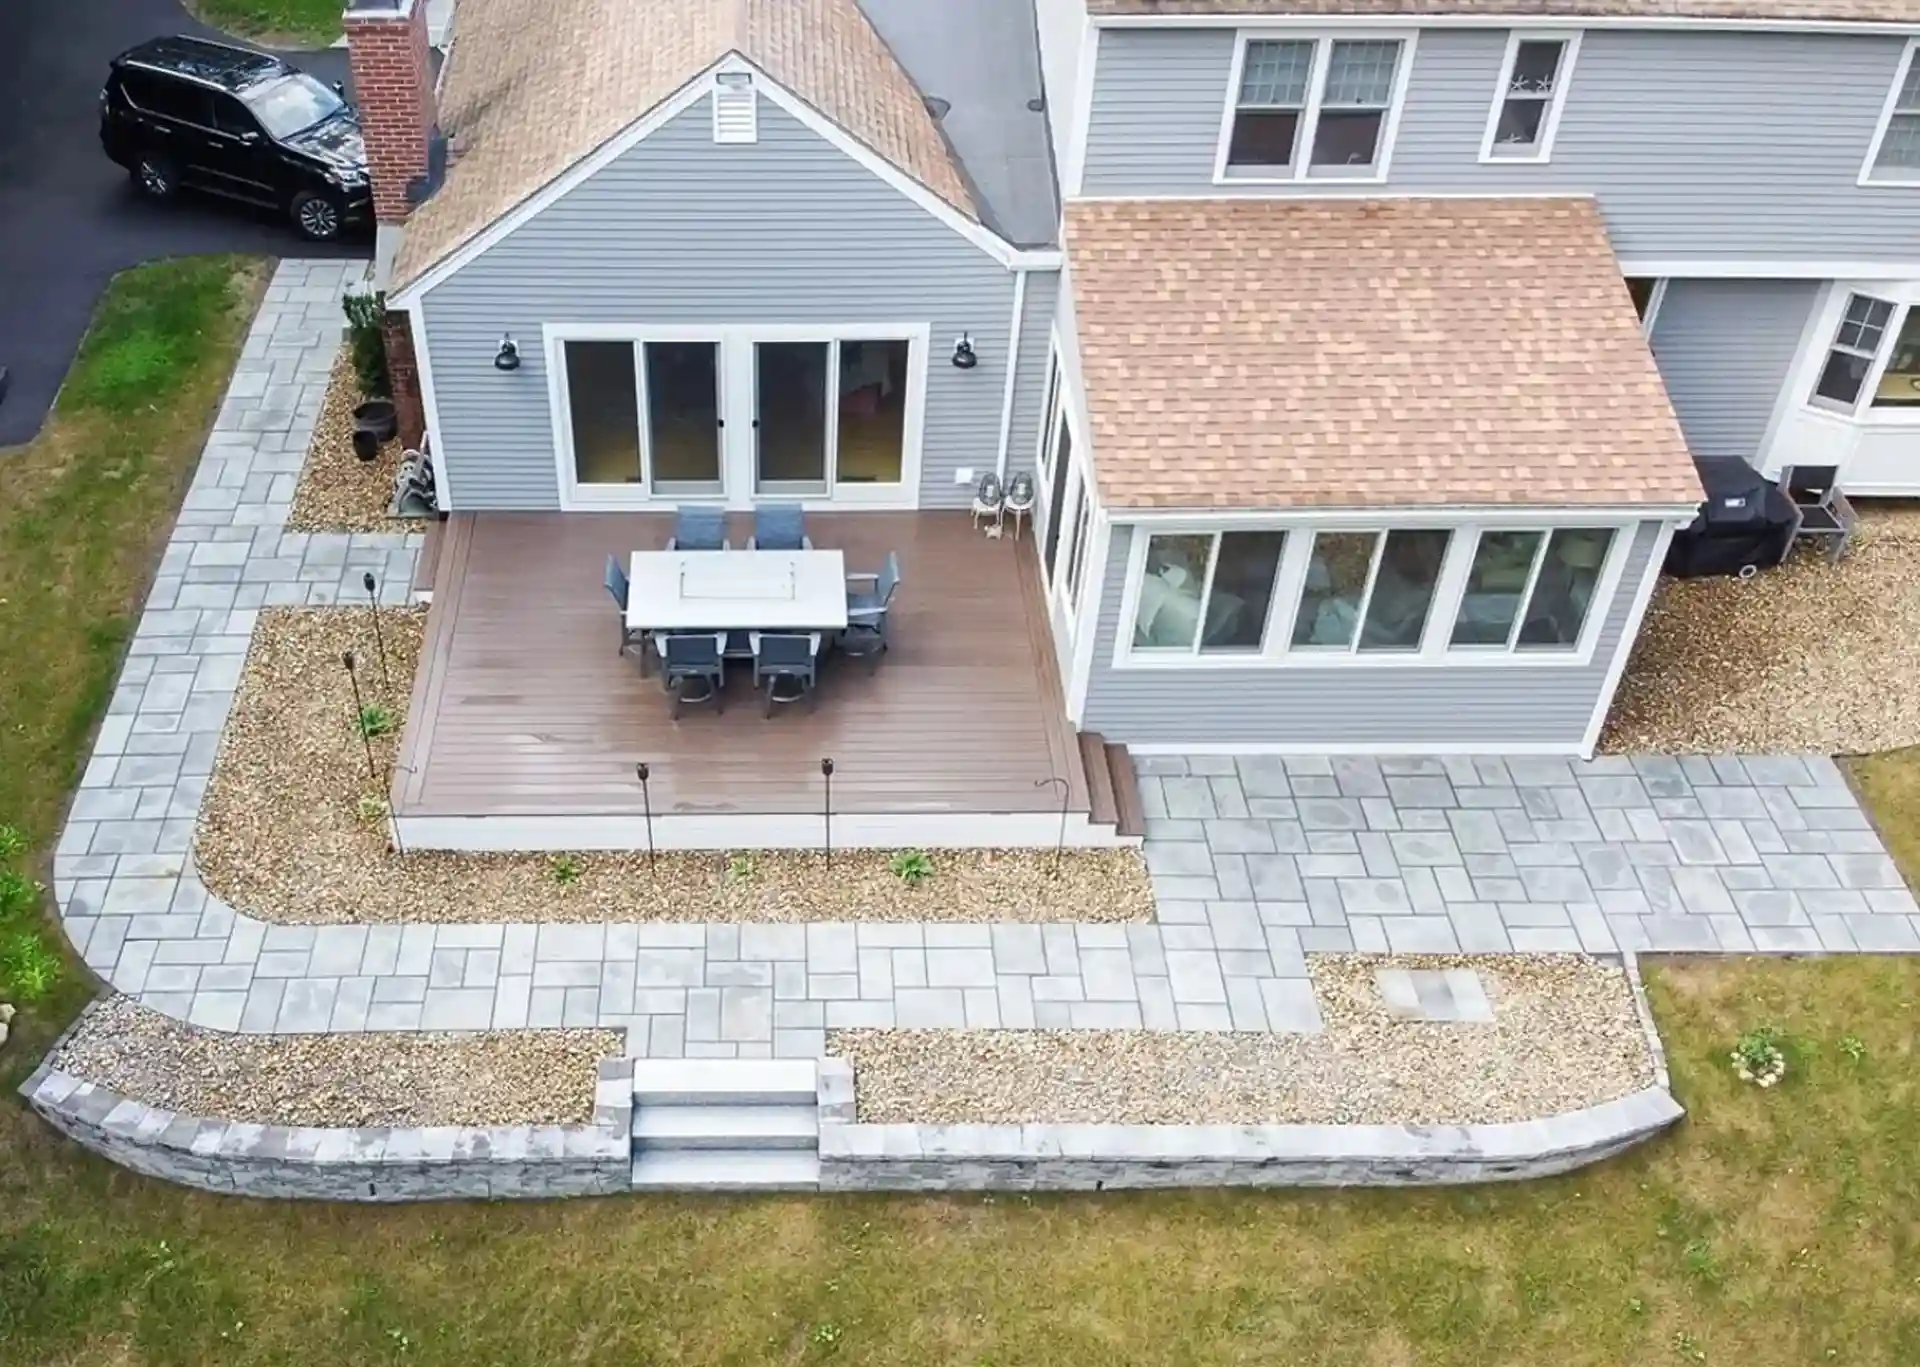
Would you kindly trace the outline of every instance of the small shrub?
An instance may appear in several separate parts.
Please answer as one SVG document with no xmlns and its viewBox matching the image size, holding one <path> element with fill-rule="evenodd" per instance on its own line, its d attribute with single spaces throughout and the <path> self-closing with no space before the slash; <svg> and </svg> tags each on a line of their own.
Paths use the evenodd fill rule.
<svg viewBox="0 0 1920 1367">
<path fill-rule="evenodd" d="M 12 869 L 0 869 L 0 924 L 27 915 L 36 905 L 42 889 L 41 884 Z"/>
<path fill-rule="evenodd" d="M 342 298 L 348 326 L 350 352 L 359 390 L 363 398 L 383 398 L 392 395 L 384 328 L 386 312 L 384 294 L 354 286 Z"/>
<path fill-rule="evenodd" d="M 382 737 L 392 732 L 397 725 L 395 715 L 385 706 L 377 704 L 369 704 L 361 708 L 358 717 L 358 724 L 361 734 L 365 737 L 371 739 Z"/>
<path fill-rule="evenodd" d="M 357 815 L 362 822 L 370 824 L 381 822 L 388 814 L 390 809 L 387 800 L 374 795 L 362 795 L 356 805 Z"/>
<path fill-rule="evenodd" d="M 756 865 L 753 856 L 749 854 L 735 854 L 729 858 L 727 866 L 727 876 L 730 881 L 742 882 L 751 881 L 756 874 Z"/>
<path fill-rule="evenodd" d="M 1768 1026 L 1748 1031 L 1739 1037 L 1730 1056 L 1733 1069 L 1740 1078 L 1764 1089 L 1777 1085 L 1786 1072 L 1786 1057 L 1780 1046 L 1781 1033 L 1774 1027 Z"/>
<path fill-rule="evenodd" d="M 30 931 L 18 931 L 0 941 L 0 994 L 30 1003 L 47 995 L 62 976 L 62 962 L 38 934 Z"/>
<path fill-rule="evenodd" d="M 549 875 L 556 884 L 563 887 L 570 886 L 578 881 L 583 874 L 579 861 L 568 855 L 556 855 L 550 859 L 548 865 Z"/>
<path fill-rule="evenodd" d="M 22 832 L 10 825 L 0 825 L 0 865 L 9 865 L 26 851 L 26 839 Z"/>
<path fill-rule="evenodd" d="M 1863 1061 L 1867 1054 L 1866 1044 L 1859 1036 L 1850 1033 L 1843 1036 L 1839 1043 L 1839 1048 L 1850 1062 L 1857 1064 Z"/>
<path fill-rule="evenodd" d="M 923 850 L 901 851 L 893 857 L 889 866 L 892 873 L 910 887 L 918 887 L 933 877 L 935 870 L 933 860 Z"/>
</svg>

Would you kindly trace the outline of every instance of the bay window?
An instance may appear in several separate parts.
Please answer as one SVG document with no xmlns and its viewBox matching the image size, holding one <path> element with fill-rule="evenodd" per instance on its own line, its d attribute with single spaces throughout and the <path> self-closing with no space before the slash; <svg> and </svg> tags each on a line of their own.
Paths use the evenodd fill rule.
<svg viewBox="0 0 1920 1367">
<path fill-rule="evenodd" d="M 1867 378 L 1874 366 L 1895 308 L 1891 302 L 1859 293 L 1849 295 L 1843 315 L 1817 379 L 1810 401 L 1819 406 L 1852 412 L 1859 400 Z"/>
</svg>

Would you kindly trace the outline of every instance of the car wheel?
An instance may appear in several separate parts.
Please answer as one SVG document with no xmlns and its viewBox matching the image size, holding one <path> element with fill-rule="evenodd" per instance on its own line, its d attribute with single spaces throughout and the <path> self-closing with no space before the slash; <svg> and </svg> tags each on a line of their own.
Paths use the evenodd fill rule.
<svg viewBox="0 0 1920 1367">
<path fill-rule="evenodd" d="M 293 200 L 292 215 L 295 224 L 302 235 L 310 240 L 328 241 L 338 237 L 342 227 L 342 212 L 338 203 L 327 196 L 311 192 L 303 192 Z"/>
<path fill-rule="evenodd" d="M 170 162 L 163 158 L 155 156 L 143 156 L 135 162 L 129 173 L 138 192 L 149 199 L 160 200 L 171 198 L 176 191 L 177 183 L 174 171 Z"/>
</svg>

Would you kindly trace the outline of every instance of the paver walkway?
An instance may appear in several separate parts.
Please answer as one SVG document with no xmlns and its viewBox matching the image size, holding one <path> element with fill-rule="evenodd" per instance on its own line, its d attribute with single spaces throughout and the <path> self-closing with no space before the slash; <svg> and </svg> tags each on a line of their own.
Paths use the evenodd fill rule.
<svg viewBox="0 0 1920 1367">
<path fill-rule="evenodd" d="M 364 602 L 363 573 L 374 572 L 383 602 L 406 601 L 418 542 L 402 535 L 288 535 L 284 524 L 340 333 L 339 295 L 358 264 L 285 262 L 276 274 L 185 502 L 55 858 L 56 893 L 68 935 L 96 972 L 152 1008 L 214 1029 L 289 1032 L 624 1025 L 634 1053 L 730 1056 L 820 1054 L 833 1027 L 1313 1030 L 1320 1024 L 1304 959 L 1312 951 L 1920 950 L 1920 915 L 1834 765 L 1822 758 L 1670 759 L 1150 759 L 1141 764 L 1159 923 L 1133 926 L 996 924 L 272 926 L 210 898 L 190 859 L 193 828 L 260 606 Z"/>
</svg>

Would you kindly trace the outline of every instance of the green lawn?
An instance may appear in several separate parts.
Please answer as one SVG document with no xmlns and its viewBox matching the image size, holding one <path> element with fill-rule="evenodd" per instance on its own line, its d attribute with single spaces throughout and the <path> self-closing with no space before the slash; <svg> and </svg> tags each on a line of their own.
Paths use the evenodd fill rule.
<svg viewBox="0 0 1920 1367">
<path fill-rule="evenodd" d="M 63 961 L 65 942 L 44 918 L 39 898 L 16 896 L 19 875 L 46 882 L 59 821 L 109 697 L 152 570 L 211 421 L 266 273 L 259 265 L 236 258 L 201 258 L 151 264 L 125 273 L 110 284 L 45 431 L 28 446 L 0 453 L 0 826 L 24 837 L 16 854 L 0 832 L 0 997 L 24 1005 L 0 1079 L 10 1076 L 91 991 L 77 965 Z"/>
<path fill-rule="evenodd" d="M 231 33 L 288 49 L 326 47 L 341 36 L 344 0 L 188 0 L 188 6 L 203 21 Z"/>
<path fill-rule="evenodd" d="M 1914 1041 L 1920 1037 L 1920 963 L 1862 958 L 1820 963 L 1696 961 L 1658 966 L 1651 984 L 1690 1119 L 1681 1134 L 1594 1172 L 1527 1186 L 1462 1192 L 965 1198 L 617 1199 L 538 1205 L 331 1208 L 204 1197 L 135 1178 L 78 1154 L 14 1113 L 0 1136 L 0 1337 L 20 1363 L 260 1364 L 302 1362 L 713 1364 L 840 1362 L 850 1364 L 1461 1364 L 1909 1364 L 1920 1360 L 1920 1156 Z M 1792 1069 L 1784 1086 L 1765 1094 L 1733 1080 L 1724 1053 L 1739 1030 L 1766 1022 L 1787 1031 Z"/>
<path fill-rule="evenodd" d="M 0 1075 L 0 1360 L 6 1367 L 420 1362 L 424 1364 L 889 1364 L 968 1367 L 1290 1363 L 1379 1367 L 1711 1363 L 1751 1367 L 1920 1363 L 1920 1083 L 1920 960 L 1854 958 L 1821 962 L 1696 960 L 1650 965 L 1650 986 L 1689 1119 L 1679 1133 L 1596 1171 L 1525 1186 L 1464 1191 L 969 1198 L 616 1199 L 529 1205 L 358 1208 L 216 1199 L 134 1177 L 78 1152 L 31 1118 L 9 1092 L 88 990 L 78 969 L 23 1018 Z M 115 282 L 46 437 L 0 460 L 0 815 L 20 826 L 40 863 L 106 697 L 149 569 L 235 351 L 260 272 L 234 260 L 148 266 Z M 1763 1093 L 1734 1080 L 1725 1053 L 1739 1032 L 1763 1024 L 1784 1030 L 1792 1067 L 1783 1087 Z M 1855 771 L 1890 825 L 1912 779 Z"/>
</svg>

